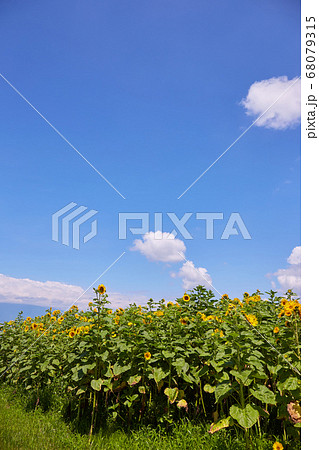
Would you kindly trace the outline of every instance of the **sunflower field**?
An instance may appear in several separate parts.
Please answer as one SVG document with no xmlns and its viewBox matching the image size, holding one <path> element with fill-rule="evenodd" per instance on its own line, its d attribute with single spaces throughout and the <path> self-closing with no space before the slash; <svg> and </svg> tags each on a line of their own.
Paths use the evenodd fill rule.
<svg viewBox="0 0 319 450">
<path fill-rule="evenodd" d="M 103 284 L 94 291 L 94 298 L 86 311 L 79 311 L 75 305 L 65 312 L 49 309 L 44 316 L 23 318 L 22 313 L 15 320 L 1 324 L 0 335 L 0 382 L 10 385 L 29 395 L 34 407 L 44 405 L 48 409 L 58 397 L 66 415 L 75 422 L 84 424 L 90 436 L 108 421 L 113 421 L 129 428 L 138 424 L 163 425 L 169 428 L 171 424 L 185 418 L 208 422 L 208 432 L 213 434 L 224 428 L 235 429 L 248 440 L 251 434 L 281 435 L 285 441 L 300 438 L 301 415 L 300 408 L 300 372 L 301 368 L 300 343 L 301 305 L 291 290 L 283 297 L 277 297 L 275 291 L 269 291 L 267 299 L 258 291 L 250 295 L 246 293 L 240 298 L 230 299 L 226 294 L 217 300 L 211 291 L 199 286 L 173 302 L 149 300 L 146 306 L 131 305 L 125 309 L 111 310 Z"/>
</svg>

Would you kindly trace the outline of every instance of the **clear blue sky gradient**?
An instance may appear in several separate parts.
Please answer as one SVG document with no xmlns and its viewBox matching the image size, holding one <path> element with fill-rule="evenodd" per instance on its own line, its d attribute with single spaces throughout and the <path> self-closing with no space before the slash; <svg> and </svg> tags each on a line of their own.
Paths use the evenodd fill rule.
<svg viewBox="0 0 319 450">
<path fill-rule="evenodd" d="M 219 239 L 226 221 L 216 224 L 216 239 L 206 242 L 204 224 L 191 218 L 188 225 L 195 238 L 186 242 L 186 256 L 197 266 L 206 268 L 218 290 L 238 296 L 244 291 L 267 290 L 271 287 L 267 275 L 287 266 L 287 259 L 294 247 L 300 244 L 300 128 L 277 130 L 254 127 L 191 189 L 178 201 L 177 197 L 253 122 L 240 104 L 253 82 L 284 75 L 290 79 L 300 75 L 300 1 L 197 1 L 81 1 L 73 2 L 40 0 L 31 2 L 0 2 L 1 73 L 112 183 L 127 199 L 122 199 L 0 78 L 1 173 L 1 246 L 0 273 L 11 277 L 58 281 L 88 287 L 96 277 L 125 250 L 127 254 L 101 279 L 111 291 L 127 293 L 141 291 L 156 299 L 180 296 L 184 292 L 180 280 L 169 276 L 181 266 L 150 262 L 140 254 L 129 250 L 135 237 L 130 235 L 127 241 L 117 240 L 117 212 L 175 212 L 179 217 L 186 212 L 223 212 L 227 219 L 232 211 L 240 213 L 252 237 L 249 241 L 235 236 L 226 241 Z M 72 201 L 98 211 L 98 235 L 78 250 L 51 241 L 51 214 Z M 34 312 L 37 308 L 1 303 L 0 321 L 10 319 L 19 309 Z M 166 220 L 163 231 L 170 231 L 174 227 Z"/>
</svg>

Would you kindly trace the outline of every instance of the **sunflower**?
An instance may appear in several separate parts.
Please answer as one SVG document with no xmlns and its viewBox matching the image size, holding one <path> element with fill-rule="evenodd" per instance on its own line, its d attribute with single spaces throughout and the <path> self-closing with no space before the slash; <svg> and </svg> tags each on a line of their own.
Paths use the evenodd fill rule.
<svg viewBox="0 0 319 450">
<path fill-rule="evenodd" d="M 59 323 L 61 324 L 63 322 L 64 318 L 62 315 L 58 320 Z"/>
<path fill-rule="evenodd" d="M 252 326 L 256 326 L 258 323 L 258 321 L 255 315 L 251 314 L 245 314 L 245 316 L 248 321 Z"/>
<path fill-rule="evenodd" d="M 172 306 L 174 306 L 174 303 L 170 301 L 167 303 L 167 307 Z"/>
<path fill-rule="evenodd" d="M 224 299 L 228 299 L 229 298 L 227 294 L 223 294 L 221 298 Z"/>
<path fill-rule="evenodd" d="M 188 322 L 188 318 L 186 317 L 182 318 L 180 318 L 180 323 L 183 325 L 187 325 Z"/>
<path fill-rule="evenodd" d="M 281 443 L 277 442 L 276 441 L 273 445 L 273 450 L 283 450 L 283 445 Z"/>
<path fill-rule="evenodd" d="M 71 330 L 69 333 L 69 337 L 72 338 L 74 337 L 76 333 L 74 332 L 76 331 Z"/>
<path fill-rule="evenodd" d="M 190 300 L 190 296 L 189 295 L 185 293 L 183 297 L 183 299 L 186 303 L 187 302 Z"/>
<path fill-rule="evenodd" d="M 25 332 L 26 332 L 30 329 L 29 328 L 27 325 L 25 328 Z"/>
<path fill-rule="evenodd" d="M 145 360 L 150 360 L 151 356 L 151 353 L 150 352 L 146 352 L 145 354 L 144 352 L 144 356 Z"/>
<path fill-rule="evenodd" d="M 278 333 L 279 331 L 279 327 L 276 326 L 273 331 L 273 333 Z"/>
<path fill-rule="evenodd" d="M 31 322 L 32 318 L 31 320 L 31 317 L 27 317 L 26 320 L 29 322 Z"/>
<path fill-rule="evenodd" d="M 32 331 L 33 330 L 37 329 L 38 325 L 37 323 L 32 323 L 31 326 Z"/>
<path fill-rule="evenodd" d="M 243 295 L 245 296 L 243 297 L 249 297 L 249 293 L 245 292 Z"/>
<path fill-rule="evenodd" d="M 106 290 L 105 286 L 102 284 L 100 285 L 99 285 L 97 290 L 98 290 L 99 293 L 103 295 L 104 293 L 105 295 Z"/>
<path fill-rule="evenodd" d="M 54 322 L 55 320 L 56 322 L 56 317 L 54 316 L 53 315 L 50 319 L 50 321 Z"/>
</svg>

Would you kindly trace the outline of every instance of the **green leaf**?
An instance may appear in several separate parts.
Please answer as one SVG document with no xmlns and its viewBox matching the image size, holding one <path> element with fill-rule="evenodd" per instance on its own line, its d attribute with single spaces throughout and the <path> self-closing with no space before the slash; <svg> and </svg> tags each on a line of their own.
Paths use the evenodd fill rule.
<svg viewBox="0 0 319 450">
<path fill-rule="evenodd" d="M 163 354 L 163 356 L 167 359 L 172 358 L 176 355 L 175 354 L 174 352 L 165 351 L 164 349 Z"/>
<path fill-rule="evenodd" d="M 176 388 L 167 388 L 164 390 L 164 394 L 168 397 L 171 404 L 174 403 L 178 395 L 178 388 L 174 387 Z"/>
<path fill-rule="evenodd" d="M 253 379 L 249 377 L 251 375 L 252 371 L 253 370 L 244 370 L 240 372 L 239 372 L 235 370 L 231 370 L 230 372 L 235 378 L 237 382 L 241 381 L 245 386 L 249 386 L 253 380 Z"/>
<path fill-rule="evenodd" d="M 270 365 L 267 364 L 267 367 L 269 371 L 272 375 L 276 375 L 278 372 L 282 367 L 281 365 L 274 366 Z"/>
<path fill-rule="evenodd" d="M 230 416 L 225 419 L 223 419 L 216 423 L 212 423 L 209 431 L 210 434 L 213 434 L 221 429 L 229 427 L 232 423 L 232 417 Z"/>
<path fill-rule="evenodd" d="M 299 386 L 300 388 L 300 380 L 296 377 L 288 377 L 286 380 L 278 382 L 277 385 L 277 386 L 280 391 L 281 392 L 286 391 L 290 391 L 298 389 Z"/>
<path fill-rule="evenodd" d="M 266 386 L 262 385 L 257 385 L 255 389 L 251 388 L 250 387 L 250 392 L 254 397 L 262 402 L 267 404 L 276 405 L 276 403 L 275 394 L 269 389 Z"/>
<path fill-rule="evenodd" d="M 138 389 L 141 394 L 146 394 L 146 390 L 145 386 L 139 386 Z"/>
<path fill-rule="evenodd" d="M 204 388 L 203 388 L 205 392 L 210 393 L 214 393 L 214 392 L 216 388 L 216 386 L 212 386 L 208 384 L 205 384 Z"/>
<path fill-rule="evenodd" d="M 131 364 L 126 365 L 122 366 L 120 365 L 116 362 L 113 367 L 113 372 L 116 377 L 125 372 L 131 369 Z"/>
<path fill-rule="evenodd" d="M 138 384 L 141 379 L 141 376 L 135 375 L 136 376 L 131 376 L 128 381 L 128 383 L 130 386 L 134 386 L 134 385 Z"/>
<path fill-rule="evenodd" d="M 177 372 L 178 376 L 182 376 L 181 375 L 182 372 L 186 373 L 189 369 L 189 364 L 182 358 L 178 358 L 172 365 L 175 367 Z"/>
<path fill-rule="evenodd" d="M 239 424 L 240 425 L 245 428 L 251 428 L 257 421 L 259 417 L 259 413 L 258 410 L 249 404 L 247 404 L 244 409 L 238 405 L 232 405 L 230 408 L 230 414 Z"/>
<path fill-rule="evenodd" d="M 80 387 L 76 393 L 76 395 L 81 395 L 79 394 L 85 393 L 85 390 L 81 388 Z"/>
<path fill-rule="evenodd" d="M 99 379 L 97 380 L 91 380 L 91 386 L 94 390 L 99 391 L 101 390 L 101 385 L 102 387 L 103 380 Z"/>
<path fill-rule="evenodd" d="M 208 365 L 204 365 L 200 370 L 198 374 L 198 375 L 200 378 L 204 376 L 210 369 Z"/>
<path fill-rule="evenodd" d="M 210 363 L 213 368 L 214 368 L 217 373 L 221 372 L 223 369 L 223 363 L 217 363 L 213 360 L 210 360 Z"/>
<path fill-rule="evenodd" d="M 104 362 L 108 359 L 109 353 L 110 352 L 106 351 L 102 354 L 101 355 L 102 362 L 103 360 Z"/>
<path fill-rule="evenodd" d="M 165 379 L 168 374 L 163 371 L 162 368 L 153 368 L 153 375 L 156 383 L 158 384 L 161 380 Z"/>
<path fill-rule="evenodd" d="M 231 388 L 232 390 L 231 383 L 228 381 L 222 381 L 224 382 L 220 383 L 216 386 L 215 393 L 216 402 L 218 402 L 221 398 L 225 398 L 226 396 L 230 394 Z"/>
</svg>

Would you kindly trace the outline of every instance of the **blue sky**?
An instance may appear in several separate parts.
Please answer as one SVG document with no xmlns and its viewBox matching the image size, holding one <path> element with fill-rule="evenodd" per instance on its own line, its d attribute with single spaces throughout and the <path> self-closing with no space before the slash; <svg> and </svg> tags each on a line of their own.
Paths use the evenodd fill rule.
<svg viewBox="0 0 319 450">
<path fill-rule="evenodd" d="M 100 279 L 114 295 L 115 303 L 161 298 L 170 299 L 183 294 L 186 285 L 181 275 L 176 277 L 185 261 L 169 263 L 149 259 L 139 252 L 130 250 L 134 240 L 143 238 L 129 234 L 126 241 L 118 240 L 118 212 L 151 212 L 150 231 L 154 231 L 153 212 L 174 212 L 179 218 L 186 212 L 194 212 L 187 225 L 194 238 L 188 241 L 177 235 L 186 244 L 185 257 L 197 267 L 205 268 L 213 284 L 220 292 L 239 297 L 244 291 L 269 290 L 274 282 L 278 290 L 286 287 L 285 280 L 278 281 L 278 270 L 298 269 L 298 264 L 287 261 L 294 248 L 300 246 L 300 135 L 293 88 L 289 92 L 290 101 L 276 106 L 278 114 L 270 121 L 253 126 L 180 200 L 176 199 L 255 119 L 268 98 L 276 98 L 273 92 L 300 76 L 300 6 L 298 1 L 176 1 L 151 2 L 147 1 L 68 2 L 43 0 L 30 3 L 18 2 L 1 4 L 1 72 L 127 199 L 120 197 L 4 80 L 0 78 L 1 150 L 1 198 L 0 321 L 12 319 L 20 309 L 30 314 L 57 302 L 39 294 L 44 282 L 51 281 L 85 289 L 115 260 L 125 251 L 125 255 Z M 71 201 L 98 211 L 98 235 L 77 250 L 51 240 L 51 215 Z M 239 212 L 253 239 L 245 241 L 240 234 L 224 241 L 220 238 L 231 212 Z M 196 212 L 223 212 L 226 219 L 215 224 L 215 239 L 206 241 L 204 223 L 195 219 Z M 175 226 L 165 217 L 163 231 L 170 233 Z M 29 279 L 30 292 L 24 292 L 23 279 Z M 261 80 L 252 93 L 248 98 L 250 87 Z M 89 231 L 89 223 L 80 230 L 84 234 Z M 17 293 L 12 286 L 12 277 L 16 279 Z M 245 106 L 241 101 L 246 98 L 252 101 Z"/>
</svg>

